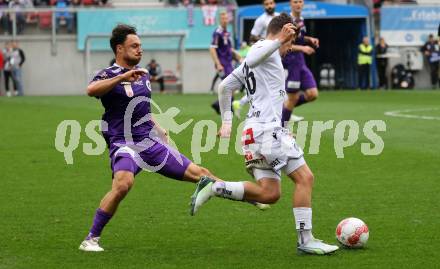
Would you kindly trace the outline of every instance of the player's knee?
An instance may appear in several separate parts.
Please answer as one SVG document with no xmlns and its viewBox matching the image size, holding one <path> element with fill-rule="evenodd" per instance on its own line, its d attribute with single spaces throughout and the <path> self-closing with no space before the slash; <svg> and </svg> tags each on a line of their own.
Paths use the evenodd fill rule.
<svg viewBox="0 0 440 269">
<path fill-rule="evenodd" d="M 277 202 L 280 198 L 281 194 L 279 190 L 265 190 L 263 197 L 264 197 L 262 202 L 268 204 L 273 204 Z"/>
<path fill-rule="evenodd" d="M 319 95 L 318 91 L 315 87 L 314 89 L 312 89 L 306 92 L 307 96 L 307 100 L 309 101 L 313 101 L 317 99 Z"/>
<path fill-rule="evenodd" d="M 314 181 L 314 176 L 312 172 L 308 172 L 301 176 L 299 182 L 296 182 L 304 186 L 311 187 L 309 188 L 313 187 Z"/>
<path fill-rule="evenodd" d="M 119 199 L 121 199 L 126 196 L 129 191 L 134 183 L 134 180 L 132 175 L 127 174 L 123 174 L 116 178 L 115 179 L 116 181 L 114 185 L 113 189 L 116 195 Z"/>
</svg>

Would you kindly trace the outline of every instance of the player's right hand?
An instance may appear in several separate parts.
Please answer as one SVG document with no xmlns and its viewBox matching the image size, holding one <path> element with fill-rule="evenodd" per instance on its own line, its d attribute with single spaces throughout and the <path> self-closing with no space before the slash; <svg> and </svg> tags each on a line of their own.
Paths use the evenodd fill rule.
<svg viewBox="0 0 440 269">
<path fill-rule="evenodd" d="M 218 72 L 222 72 L 224 70 L 224 66 L 223 68 L 222 64 L 218 63 L 220 64 L 216 64 L 216 68 Z"/>
<path fill-rule="evenodd" d="M 308 55 L 310 55 L 314 53 L 315 53 L 315 51 L 312 47 L 308 46 L 303 46 L 302 50 L 303 52 L 304 53 Z"/>
<path fill-rule="evenodd" d="M 282 45 L 283 44 L 287 42 L 291 42 L 291 40 L 293 40 L 296 34 L 296 27 L 291 23 L 287 23 L 289 24 L 285 24 L 281 30 L 281 35 L 279 39 Z"/>
<path fill-rule="evenodd" d="M 128 71 L 121 75 L 120 74 L 122 81 L 127 82 L 132 82 L 136 81 L 143 76 L 149 73 L 148 72 L 148 71 L 144 69 L 135 69 Z"/>
<path fill-rule="evenodd" d="M 232 124 L 227 122 L 223 122 L 221 127 L 218 133 L 218 136 L 221 138 L 229 138 L 231 134 Z"/>
</svg>

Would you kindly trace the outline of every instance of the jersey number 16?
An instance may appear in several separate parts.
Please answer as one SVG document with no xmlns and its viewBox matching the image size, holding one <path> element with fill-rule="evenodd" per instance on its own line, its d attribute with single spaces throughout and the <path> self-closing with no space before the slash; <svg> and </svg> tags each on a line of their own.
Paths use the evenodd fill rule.
<svg viewBox="0 0 440 269">
<path fill-rule="evenodd" d="M 243 67 L 242 71 L 245 76 L 246 84 L 246 88 L 248 92 L 249 95 L 253 95 L 255 93 L 256 87 L 256 82 L 254 74 L 250 69 L 246 62 Z"/>
</svg>

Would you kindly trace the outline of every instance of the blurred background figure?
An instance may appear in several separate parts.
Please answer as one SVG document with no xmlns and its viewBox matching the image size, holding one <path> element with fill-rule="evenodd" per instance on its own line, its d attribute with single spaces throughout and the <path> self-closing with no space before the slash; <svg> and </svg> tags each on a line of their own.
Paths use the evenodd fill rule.
<svg viewBox="0 0 440 269">
<path fill-rule="evenodd" d="M 387 89 L 388 87 L 388 83 L 386 73 L 388 62 L 388 58 L 386 58 L 386 54 L 388 49 L 388 45 L 386 44 L 385 39 L 381 37 L 378 44 L 376 46 L 376 59 L 377 71 L 379 79 L 379 86 L 377 87 Z"/>
<path fill-rule="evenodd" d="M 279 13 L 275 11 L 276 4 L 274 0 L 264 0 L 263 3 L 263 7 L 265 12 L 257 18 L 251 31 L 250 41 L 251 43 L 252 44 L 261 39 L 266 37 L 267 27 L 270 22 L 272 18 L 279 15 Z"/>
<path fill-rule="evenodd" d="M 17 28 L 17 34 L 21 34 L 23 31 L 26 20 L 25 16 L 25 12 L 21 11 L 26 7 L 25 3 L 18 0 L 12 0 L 11 2 L 10 0 L 8 7 L 15 10 L 15 13 L 10 13 L 8 17 L 9 17 L 8 23 L 8 33 L 12 33 L 13 16 L 15 16 Z"/>
<path fill-rule="evenodd" d="M 359 45 L 358 52 L 358 66 L 359 88 L 362 89 L 369 89 L 370 87 L 370 68 L 372 61 L 372 52 L 373 48 L 370 44 L 369 39 L 368 37 L 364 37 L 361 44 Z"/>
<path fill-rule="evenodd" d="M 6 96 L 11 97 L 12 95 L 11 91 L 10 90 L 10 81 L 12 78 L 13 86 L 13 87 L 16 92 L 16 83 L 12 75 L 12 61 L 13 55 L 12 57 L 13 52 L 12 43 L 9 41 L 5 43 L 5 48 L 3 49 L 4 63 L 4 78 L 5 86 Z"/>
<path fill-rule="evenodd" d="M 56 28 L 58 32 L 61 26 L 66 26 L 67 28 L 68 33 L 73 33 L 74 23 L 74 17 L 72 13 L 67 11 L 58 11 L 60 12 L 56 12 L 55 17 L 56 15 Z M 56 5 L 57 8 L 67 8 L 69 4 L 66 0 L 57 0 Z"/>
<path fill-rule="evenodd" d="M 425 56 L 426 56 L 429 63 L 430 69 L 431 84 L 433 89 L 437 88 L 439 83 L 439 73 L 438 75 L 439 70 L 440 54 L 440 50 L 438 41 L 434 38 L 433 34 L 430 34 L 427 41 L 422 48 L 422 50 Z"/>
<path fill-rule="evenodd" d="M 219 21 L 220 25 L 214 30 L 212 37 L 212 41 L 209 49 L 211 57 L 214 63 L 217 75 L 223 80 L 225 78 L 234 70 L 232 62 L 234 59 L 238 62 L 240 62 L 241 58 L 232 46 L 231 34 L 227 28 L 229 20 L 228 14 L 225 10 L 219 13 Z M 220 115 L 220 109 L 218 100 L 211 104 L 211 107 Z M 215 84 L 215 81 L 212 83 Z"/>
<path fill-rule="evenodd" d="M 150 81 L 159 83 L 160 89 L 160 93 L 164 93 L 165 90 L 164 85 L 164 80 L 161 66 L 157 63 L 155 59 L 152 59 L 147 65 L 146 67 L 150 74 Z"/>
<path fill-rule="evenodd" d="M 24 51 L 20 48 L 18 42 L 13 40 L 12 45 L 12 49 L 13 47 L 12 54 L 13 58 L 12 67 L 12 76 L 15 82 L 16 88 L 15 87 L 16 92 L 16 95 L 21 96 L 25 95 L 24 94 L 23 87 L 22 70 L 22 66 L 26 60 Z"/>
</svg>

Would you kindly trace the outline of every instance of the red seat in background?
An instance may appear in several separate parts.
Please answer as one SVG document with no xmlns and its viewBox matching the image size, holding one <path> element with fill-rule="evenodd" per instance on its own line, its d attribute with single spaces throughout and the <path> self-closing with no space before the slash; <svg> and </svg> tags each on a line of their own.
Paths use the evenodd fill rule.
<svg viewBox="0 0 440 269">
<path fill-rule="evenodd" d="M 50 11 L 46 11 L 44 12 L 39 12 L 39 27 L 43 29 L 46 29 L 51 28 L 52 24 L 52 12 Z"/>
</svg>

